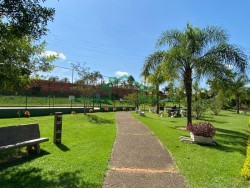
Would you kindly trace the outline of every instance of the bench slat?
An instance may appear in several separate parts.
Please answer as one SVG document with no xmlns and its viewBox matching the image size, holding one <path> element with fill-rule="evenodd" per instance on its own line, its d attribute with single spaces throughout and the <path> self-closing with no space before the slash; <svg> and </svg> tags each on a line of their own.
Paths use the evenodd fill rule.
<svg viewBox="0 0 250 188">
<path fill-rule="evenodd" d="M 0 146 L 0 152 L 12 149 L 19 148 L 24 146 L 28 146 L 37 144 L 48 141 L 50 140 L 47 138 L 37 138 L 39 139 L 35 139 L 22 142 L 10 145 L 2 146 Z"/>
</svg>

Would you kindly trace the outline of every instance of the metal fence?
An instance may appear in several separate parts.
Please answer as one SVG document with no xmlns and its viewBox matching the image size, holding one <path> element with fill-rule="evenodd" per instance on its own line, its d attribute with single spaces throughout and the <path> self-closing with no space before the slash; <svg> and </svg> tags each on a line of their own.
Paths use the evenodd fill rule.
<svg viewBox="0 0 250 188">
<path fill-rule="evenodd" d="M 59 97 L 51 96 L 43 97 L 25 96 L 21 95 L 17 96 L 5 96 L 1 95 L 0 98 L 0 105 L 1 107 L 5 107 L 9 106 L 9 107 L 13 106 L 20 107 L 73 107 L 94 106 L 99 106 L 97 107 L 106 106 L 130 106 L 130 105 L 123 101 L 115 100 L 111 100 L 99 98 L 75 98 Z"/>
</svg>

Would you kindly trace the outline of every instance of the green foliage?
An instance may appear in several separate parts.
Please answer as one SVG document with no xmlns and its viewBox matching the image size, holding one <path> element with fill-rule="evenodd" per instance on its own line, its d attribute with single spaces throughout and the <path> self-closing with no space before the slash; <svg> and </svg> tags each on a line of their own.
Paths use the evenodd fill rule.
<svg viewBox="0 0 250 188">
<path fill-rule="evenodd" d="M 241 175 L 245 178 L 249 180 L 250 178 L 250 142 L 249 140 L 247 148 L 246 159 L 243 167 L 241 171 Z"/>
<path fill-rule="evenodd" d="M 131 75 L 129 76 L 128 76 L 127 80 L 129 87 L 129 88 L 133 88 L 133 85 L 135 81 L 134 77 Z"/>
<path fill-rule="evenodd" d="M 50 62 L 56 59 L 53 56 L 47 57 L 41 55 L 44 50 L 45 43 L 37 44 L 36 40 L 41 38 L 47 31 L 47 22 L 53 20 L 55 10 L 51 8 L 43 7 L 40 4 L 46 0 L 32 0 L 28 1 L 24 0 L 17 1 L 11 0 L 0 0 L 0 57 L 1 61 L 0 70 L 0 80 L 1 78 L 0 87 L 2 89 L 7 89 L 16 91 L 20 88 L 23 88 L 29 84 L 29 77 L 33 72 L 40 71 L 46 71 L 51 70 Z"/>
<path fill-rule="evenodd" d="M 247 149 L 246 154 L 246 159 L 243 167 L 241 171 L 241 175 L 245 178 L 249 180 L 250 178 L 250 137 L 249 137 Z M 250 127 L 250 119 L 249 117 L 248 123 L 248 127 Z"/>
<path fill-rule="evenodd" d="M 138 93 L 131 93 L 133 94 L 129 94 L 125 96 L 124 95 L 124 99 L 128 104 L 136 106 L 136 107 L 140 105 L 141 103 L 139 100 Z"/>
<path fill-rule="evenodd" d="M 222 110 L 222 106 L 223 104 L 219 97 L 215 96 L 217 97 L 214 97 L 209 100 L 209 104 L 210 108 L 214 115 L 219 115 L 220 111 Z"/>
<path fill-rule="evenodd" d="M 53 21 L 53 17 L 55 13 L 55 9 L 53 8 L 43 7 L 41 4 L 45 2 L 45 0 L 28 0 L 30 1 L 22 0 L 17 1 L 15 0 L 0 0 L 0 35 L 6 39 L 10 39 L 14 37 L 22 38 L 24 36 L 31 36 L 35 39 L 38 39 L 46 33 L 49 30 L 46 28 L 48 21 Z"/>
<path fill-rule="evenodd" d="M 197 101 L 193 102 L 192 108 L 194 115 L 196 119 L 200 119 L 206 111 L 208 107 L 208 104 L 206 99 L 200 99 Z"/>
<path fill-rule="evenodd" d="M 0 76 L 1 80 L 0 85 L 1 89 L 16 90 L 24 87 L 28 85 L 30 80 L 29 78 L 32 73 L 38 71 L 47 71 L 52 69 L 50 62 L 56 59 L 56 57 L 50 56 L 48 57 L 41 55 L 43 52 L 45 47 L 45 43 L 38 45 L 34 45 L 32 39 L 29 37 L 24 37 L 20 39 L 15 38 L 7 41 L 0 40 L 0 57 L 1 61 L 0 70 Z"/>
</svg>

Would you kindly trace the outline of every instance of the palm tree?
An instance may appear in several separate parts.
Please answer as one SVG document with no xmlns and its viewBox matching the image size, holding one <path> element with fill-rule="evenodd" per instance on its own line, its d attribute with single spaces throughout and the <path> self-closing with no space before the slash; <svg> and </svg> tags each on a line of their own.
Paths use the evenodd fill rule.
<svg viewBox="0 0 250 188">
<path fill-rule="evenodd" d="M 129 77 L 128 75 L 127 81 L 130 88 L 131 90 L 135 81 L 134 77 L 131 75 Z"/>
<path fill-rule="evenodd" d="M 213 89 L 219 90 L 223 90 L 223 92 L 227 91 L 230 95 L 230 96 L 234 95 L 235 97 L 237 114 L 239 114 L 240 109 L 240 105 L 241 97 L 245 94 L 247 93 L 246 83 L 247 85 L 249 82 L 249 77 L 248 79 L 247 75 L 241 75 L 237 76 L 237 73 L 231 73 L 225 81 L 224 79 L 222 83 L 222 81 L 218 79 L 210 80 L 209 82 L 211 85 Z"/>
<path fill-rule="evenodd" d="M 160 66 L 162 63 L 164 56 L 165 52 L 163 51 L 158 51 L 148 56 L 146 60 L 142 69 L 141 76 L 149 82 L 154 85 L 155 85 L 155 89 L 157 100 L 157 115 L 159 112 L 159 85 L 166 81 L 166 75 L 165 75 L 160 67 Z"/>
<path fill-rule="evenodd" d="M 235 77 L 230 84 L 231 91 L 233 92 L 235 96 L 236 104 L 237 114 L 239 114 L 240 110 L 240 106 L 241 96 L 247 91 L 246 87 L 245 87 L 248 82 L 249 84 L 249 80 L 246 75 L 241 75 L 237 77 Z"/>
<path fill-rule="evenodd" d="M 202 28 L 193 27 L 188 23 L 186 28 L 183 32 L 177 29 L 165 31 L 160 37 L 157 43 L 159 47 L 168 46 L 169 48 L 165 53 L 162 66 L 165 70 L 167 75 L 170 75 L 172 78 L 176 76 L 182 78 L 184 83 L 187 101 L 187 123 L 192 123 L 191 109 L 192 101 L 192 82 L 194 78 L 198 79 L 202 76 L 206 76 L 211 78 L 216 77 L 224 78 L 227 77 L 228 66 L 238 68 L 239 72 L 245 72 L 247 65 L 247 57 L 244 53 L 243 50 L 236 46 L 228 43 L 228 37 L 225 30 L 217 26 L 213 26 Z"/>
</svg>

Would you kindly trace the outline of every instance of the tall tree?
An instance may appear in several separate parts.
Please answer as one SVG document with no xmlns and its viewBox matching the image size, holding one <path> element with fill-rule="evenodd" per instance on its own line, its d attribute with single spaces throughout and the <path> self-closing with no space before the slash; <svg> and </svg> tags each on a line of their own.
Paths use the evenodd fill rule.
<svg viewBox="0 0 250 188">
<path fill-rule="evenodd" d="M 160 66 L 162 63 L 164 56 L 165 52 L 163 51 L 158 51 L 148 56 L 143 66 L 141 74 L 142 77 L 155 86 L 155 88 L 154 90 L 156 94 L 157 113 L 158 115 L 159 113 L 159 87 L 162 83 L 166 81 L 166 73 L 165 75 L 160 67 Z"/>
<path fill-rule="evenodd" d="M 38 44 L 37 40 L 41 38 L 46 33 L 48 29 L 46 28 L 48 21 L 52 21 L 55 11 L 53 8 L 48 8 L 41 5 L 46 0 L 21 0 L 17 1 L 13 0 L 0 0 L 0 69 L 1 89 L 9 88 L 8 89 L 18 90 L 29 83 L 29 77 L 32 72 L 41 71 L 46 71 L 52 68 L 49 63 L 55 59 L 55 57 L 46 57 L 41 55 L 45 47 L 45 43 Z"/>
<path fill-rule="evenodd" d="M 247 65 L 247 57 L 242 49 L 241 49 L 235 45 L 228 43 L 228 37 L 226 31 L 220 27 L 212 26 L 203 28 L 193 27 L 188 23 L 186 29 L 182 31 L 175 29 L 164 32 L 160 37 L 157 43 L 159 47 L 167 46 L 169 47 L 165 53 L 163 66 L 167 74 L 173 77 L 178 73 L 178 77 L 182 78 L 184 83 L 187 101 L 187 123 L 192 123 L 192 84 L 194 78 L 200 78 L 201 76 L 225 78 L 227 75 L 228 66 L 238 68 L 239 72 L 245 72 Z"/>
</svg>

